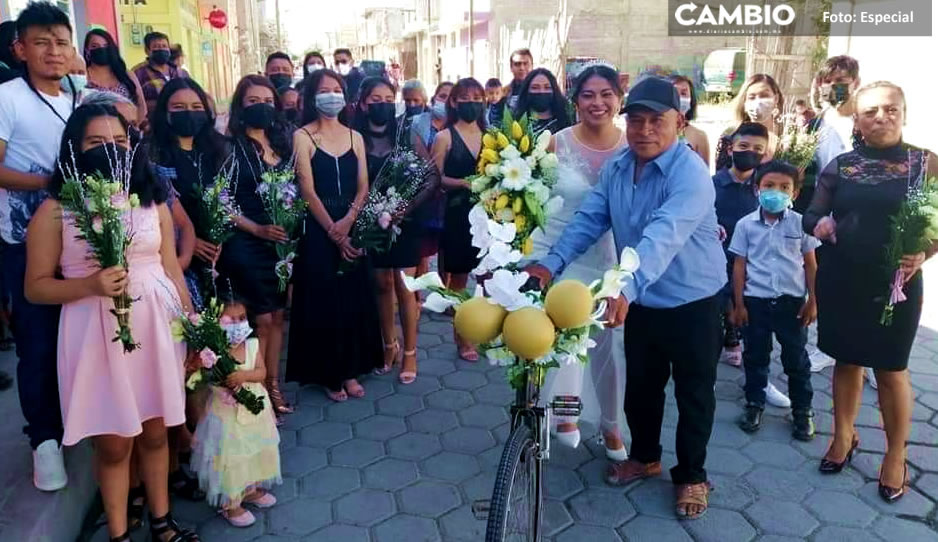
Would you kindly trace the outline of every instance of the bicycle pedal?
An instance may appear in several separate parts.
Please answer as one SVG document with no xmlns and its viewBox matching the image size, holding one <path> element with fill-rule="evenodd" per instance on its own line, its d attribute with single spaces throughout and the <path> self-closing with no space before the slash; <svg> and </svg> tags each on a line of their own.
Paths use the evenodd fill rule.
<svg viewBox="0 0 938 542">
<path fill-rule="evenodd" d="M 491 499 L 480 499 L 473 502 L 471 506 L 472 513 L 476 520 L 483 521 L 487 521 L 491 508 Z"/>
<path fill-rule="evenodd" d="M 583 404 L 579 396 L 566 396 L 555 396 L 553 401 L 551 402 L 550 407 L 554 415 L 559 416 L 566 416 L 575 417 L 581 415 Z"/>
</svg>

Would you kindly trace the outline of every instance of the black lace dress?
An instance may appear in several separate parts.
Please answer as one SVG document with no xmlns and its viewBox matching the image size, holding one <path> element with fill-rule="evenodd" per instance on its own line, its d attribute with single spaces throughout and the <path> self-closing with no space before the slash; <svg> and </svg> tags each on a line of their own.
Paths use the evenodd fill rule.
<svg viewBox="0 0 938 542">
<path fill-rule="evenodd" d="M 886 259 L 884 246 L 888 243 L 891 229 L 890 220 L 907 196 L 909 188 L 924 182 L 928 151 L 904 144 L 885 149 L 860 148 L 840 155 L 830 163 L 820 175 L 814 197 L 804 216 L 804 230 L 811 235 L 820 218 L 831 215 L 837 224 L 835 244 L 825 242 L 817 251 L 819 265 L 817 281 L 819 348 L 839 362 L 886 370 L 897 371 L 906 369 L 922 311 L 923 283 L 921 271 L 904 286 L 908 300 L 896 305 L 891 327 L 880 325 L 880 319 L 896 267 Z"/>
<path fill-rule="evenodd" d="M 322 385 L 334 391 L 340 390 L 344 381 L 370 372 L 383 365 L 383 352 L 372 269 L 365 257 L 353 267 L 339 274 L 341 258 L 337 247 L 312 215 L 308 214 L 305 223 L 305 233 L 300 241 L 293 274 L 294 284 L 288 346 L 287 380 Z M 358 179 L 358 160 L 352 148 L 338 158 L 314 145 L 312 164 L 315 191 L 333 220 L 340 220 L 348 211 L 356 194 Z"/>
</svg>

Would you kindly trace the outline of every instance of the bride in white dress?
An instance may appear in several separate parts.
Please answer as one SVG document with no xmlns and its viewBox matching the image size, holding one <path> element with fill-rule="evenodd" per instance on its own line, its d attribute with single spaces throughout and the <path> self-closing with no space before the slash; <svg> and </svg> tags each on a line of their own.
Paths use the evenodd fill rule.
<svg viewBox="0 0 938 542">
<path fill-rule="evenodd" d="M 551 140 L 551 150 L 557 153 L 559 163 L 557 184 L 553 193 L 563 197 L 563 208 L 549 217 L 543 236 L 535 237 L 534 261 L 543 258 L 572 219 L 583 200 L 598 182 L 600 171 L 607 160 L 616 155 L 626 146 L 625 132 L 612 124 L 622 104 L 623 93 L 618 84 L 618 72 L 605 65 L 597 64 L 586 67 L 577 77 L 572 98 L 577 110 L 579 123 L 554 134 Z M 550 372 L 542 396 L 547 403 L 556 396 L 569 395 L 582 397 L 585 404 L 582 418 L 599 421 L 607 456 L 614 461 L 624 461 L 628 457 L 620 433 L 620 422 L 622 415 L 625 372 L 625 358 L 621 328 L 604 330 L 594 338 L 597 344 L 590 352 L 588 376 L 581 364 L 570 364 Z M 617 264 L 618 259 L 612 233 L 608 231 L 599 241 L 568 266 L 556 280 L 572 278 L 588 284 L 602 277 L 603 273 Z M 575 447 L 580 443 L 579 419 L 559 416 L 552 431 L 559 442 Z M 593 381 L 584 387 L 584 379 Z"/>
</svg>

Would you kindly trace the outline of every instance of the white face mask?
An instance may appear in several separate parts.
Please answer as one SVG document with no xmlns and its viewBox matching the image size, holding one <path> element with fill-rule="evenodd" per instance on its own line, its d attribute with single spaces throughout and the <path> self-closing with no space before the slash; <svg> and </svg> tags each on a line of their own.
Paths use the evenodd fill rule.
<svg viewBox="0 0 938 542">
<path fill-rule="evenodd" d="M 245 320 L 245 321 L 235 323 L 219 324 L 226 333 L 230 344 L 233 346 L 241 345 L 251 334 L 253 330 L 250 326 L 249 322 Z"/>
<path fill-rule="evenodd" d="M 309 74 L 311 74 L 325 67 L 321 64 L 317 63 L 309 63 L 311 64 L 307 64 L 307 70 Z"/>
<path fill-rule="evenodd" d="M 758 98 L 756 99 L 747 100 L 744 105 L 745 113 L 754 121 L 764 120 L 768 118 L 775 107 L 775 98 Z"/>
<path fill-rule="evenodd" d="M 446 103 L 443 101 L 435 100 L 432 106 L 431 111 L 434 118 L 441 119 L 445 118 L 447 116 Z"/>
<path fill-rule="evenodd" d="M 681 96 L 680 99 L 680 112 L 685 115 L 691 108 L 691 97 L 685 97 Z"/>
<path fill-rule="evenodd" d="M 351 71 L 352 67 L 350 63 L 337 63 L 336 67 L 339 74 L 344 76 L 348 75 Z"/>
<path fill-rule="evenodd" d="M 323 116 L 331 118 L 336 118 L 346 105 L 345 96 L 341 93 L 322 93 L 315 96 L 315 105 L 317 109 Z"/>
</svg>

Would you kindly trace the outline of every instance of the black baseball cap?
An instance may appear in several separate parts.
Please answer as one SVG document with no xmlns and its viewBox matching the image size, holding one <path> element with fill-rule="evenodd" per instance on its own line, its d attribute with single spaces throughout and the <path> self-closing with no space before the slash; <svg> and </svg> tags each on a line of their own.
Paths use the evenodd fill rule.
<svg viewBox="0 0 938 542">
<path fill-rule="evenodd" d="M 674 85 L 669 80 L 655 76 L 650 76 L 643 79 L 630 89 L 628 95 L 625 107 L 626 113 L 632 107 L 643 107 L 661 113 L 671 109 L 680 110 L 680 100 L 678 92 Z"/>
</svg>

